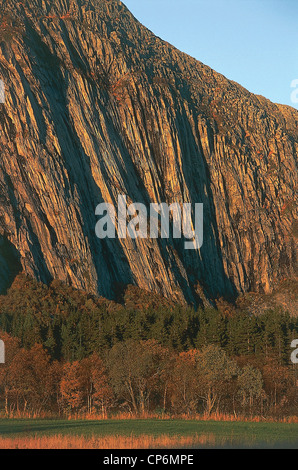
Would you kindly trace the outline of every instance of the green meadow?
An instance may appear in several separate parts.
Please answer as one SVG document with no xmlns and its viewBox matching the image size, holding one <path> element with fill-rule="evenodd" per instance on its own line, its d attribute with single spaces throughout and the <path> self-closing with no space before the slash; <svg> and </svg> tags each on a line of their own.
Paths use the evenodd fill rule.
<svg viewBox="0 0 298 470">
<path fill-rule="evenodd" d="M 163 435 L 172 436 L 190 436 L 194 435 L 205 436 L 211 436 L 210 443 L 205 447 L 240 447 L 298 448 L 298 424 L 294 423 L 240 422 L 201 421 L 191 420 L 166 420 L 148 419 L 126 420 L 70 420 L 24 419 L 0 419 L 0 437 L 4 438 L 63 435 L 83 437 L 118 436 L 137 436 L 144 435 L 159 436 Z"/>
</svg>

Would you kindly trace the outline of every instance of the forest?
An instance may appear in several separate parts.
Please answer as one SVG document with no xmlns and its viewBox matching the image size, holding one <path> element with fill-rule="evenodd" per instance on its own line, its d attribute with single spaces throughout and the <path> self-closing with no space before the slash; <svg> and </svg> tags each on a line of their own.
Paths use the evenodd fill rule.
<svg viewBox="0 0 298 470">
<path fill-rule="evenodd" d="M 295 415 L 297 411 L 297 365 L 291 364 L 291 341 L 298 337 L 298 319 L 278 309 L 270 309 L 257 316 L 244 310 L 212 307 L 194 309 L 193 307 L 176 305 L 170 302 L 153 302 L 149 293 L 137 302 L 132 298 L 120 303 L 93 296 L 66 286 L 55 280 L 49 287 L 21 274 L 5 295 L 0 296 L 0 337 L 5 343 L 5 364 L 0 364 L 0 414 L 10 416 L 21 413 L 50 414 L 54 416 L 93 415 L 109 416 L 127 412 L 135 416 L 155 415 L 190 416 L 198 414 L 209 416 L 213 413 L 281 418 Z"/>
</svg>

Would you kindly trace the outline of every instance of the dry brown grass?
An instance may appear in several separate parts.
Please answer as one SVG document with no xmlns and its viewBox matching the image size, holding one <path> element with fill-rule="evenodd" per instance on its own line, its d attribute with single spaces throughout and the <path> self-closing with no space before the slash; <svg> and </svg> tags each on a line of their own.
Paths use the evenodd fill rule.
<svg viewBox="0 0 298 470">
<path fill-rule="evenodd" d="M 236 422 L 264 422 L 271 423 L 275 422 L 282 423 L 298 423 L 298 416 L 296 415 L 280 417 L 266 416 L 251 416 L 228 414 L 216 412 L 209 415 L 199 414 L 183 414 L 177 415 L 165 413 L 164 414 L 146 413 L 139 415 L 127 412 L 105 415 L 94 413 L 90 414 L 82 413 L 73 414 L 68 416 L 58 415 L 48 412 L 30 412 L 11 412 L 8 416 L 4 413 L 0 413 L 0 418 L 19 419 L 67 419 L 71 421 L 82 420 L 90 421 L 91 420 L 132 420 L 147 419 L 168 420 L 173 419 L 205 421 Z"/>
<path fill-rule="evenodd" d="M 178 419 L 190 421 L 190 420 L 205 421 L 230 422 L 266 422 L 271 423 L 275 422 L 284 423 L 298 423 L 298 416 L 273 417 L 267 416 L 268 417 L 258 416 L 249 416 L 229 414 L 220 413 L 204 414 L 189 415 L 185 414 L 176 415 L 166 414 L 159 415 L 152 413 L 146 413 L 143 415 L 139 416 L 129 413 L 122 413 L 106 417 L 92 415 L 74 416 L 69 417 L 70 420 L 75 420 L 80 419 L 91 420 L 95 419 L 100 420 L 104 419 L 115 420 L 125 420 L 148 419 L 168 420 L 173 419 Z"/>
<path fill-rule="evenodd" d="M 191 436 L 174 436 L 162 435 L 157 437 L 148 435 L 134 436 L 118 436 L 92 437 L 88 438 L 75 436 L 66 436 L 58 435 L 52 436 L 30 437 L 0 438 L 0 449 L 158 449 L 191 448 L 196 446 L 215 445 L 215 436 L 212 434 L 204 434 L 200 435 L 196 434 Z"/>
</svg>

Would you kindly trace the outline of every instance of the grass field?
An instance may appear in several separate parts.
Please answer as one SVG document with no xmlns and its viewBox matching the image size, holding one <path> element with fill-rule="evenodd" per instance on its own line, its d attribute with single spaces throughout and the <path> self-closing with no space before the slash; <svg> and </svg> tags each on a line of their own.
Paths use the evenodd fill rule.
<svg viewBox="0 0 298 470">
<path fill-rule="evenodd" d="M 232 422 L 177 420 L 157 420 L 151 419 L 141 420 L 101 420 L 103 421 L 32 419 L 0 419 L 0 448 L 27 447 L 73 448 L 77 447 L 118 448 L 153 448 L 170 447 L 174 448 L 191 447 L 275 447 L 298 448 L 298 424 L 293 423 L 239 422 Z"/>
</svg>

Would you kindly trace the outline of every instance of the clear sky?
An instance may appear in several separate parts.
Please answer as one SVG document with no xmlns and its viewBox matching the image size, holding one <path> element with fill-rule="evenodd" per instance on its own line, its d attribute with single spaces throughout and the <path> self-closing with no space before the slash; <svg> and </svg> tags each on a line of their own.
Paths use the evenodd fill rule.
<svg viewBox="0 0 298 470">
<path fill-rule="evenodd" d="M 296 79 L 298 84 L 298 0 L 122 0 L 135 17 L 155 34 L 229 78 L 239 83 L 253 93 L 260 94 L 275 102 L 286 104 L 298 108 L 298 104 L 291 101 L 291 95 L 294 90 L 291 86 L 292 81 Z"/>
</svg>

